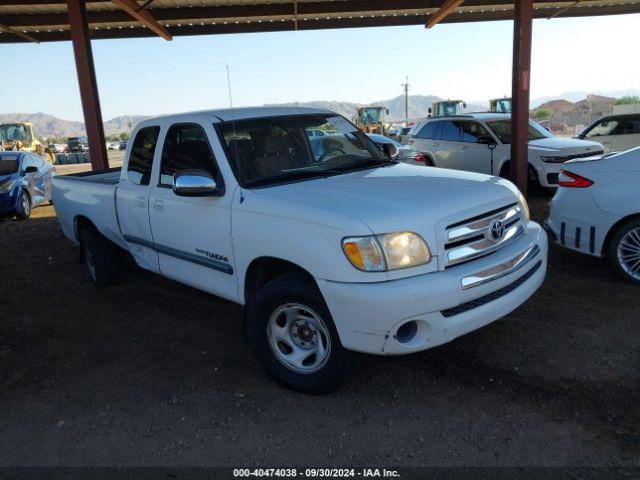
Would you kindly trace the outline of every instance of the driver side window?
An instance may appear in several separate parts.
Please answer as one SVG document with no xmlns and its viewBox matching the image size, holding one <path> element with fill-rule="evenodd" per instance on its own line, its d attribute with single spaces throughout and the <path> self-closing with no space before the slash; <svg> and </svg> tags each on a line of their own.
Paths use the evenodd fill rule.
<svg viewBox="0 0 640 480">
<path fill-rule="evenodd" d="M 194 169 L 207 171 L 214 179 L 218 179 L 218 171 L 212 151 L 203 128 L 196 124 L 173 124 L 166 134 L 161 157 L 160 178 L 159 186 L 171 187 L 173 183 L 173 175 L 177 172 Z"/>
</svg>

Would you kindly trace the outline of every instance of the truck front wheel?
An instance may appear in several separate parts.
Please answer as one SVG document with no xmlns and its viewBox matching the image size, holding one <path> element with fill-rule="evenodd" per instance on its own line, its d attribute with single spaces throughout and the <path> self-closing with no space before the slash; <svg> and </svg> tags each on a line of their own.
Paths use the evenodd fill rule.
<svg viewBox="0 0 640 480">
<path fill-rule="evenodd" d="M 260 289 L 247 305 L 247 337 L 258 358 L 271 377 L 282 386 L 305 393 L 320 394 L 334 390 L 344 379 L 353 361 L 353 354 L 342 346 L 330 313 L 318 289 L 303 275 L 295 273 L 288 273 L 273 280 Z"/>
<path fill-rule="evenodd" d="M 116 246 L 101 234 L 92 226 L 85 226 L 80 233 L 80 238 L 83 260 L 90 278 L 95 285 L 100 287 L 118 284 L 124 281 L 124 271 L 121 258 Z"/>
</svg>

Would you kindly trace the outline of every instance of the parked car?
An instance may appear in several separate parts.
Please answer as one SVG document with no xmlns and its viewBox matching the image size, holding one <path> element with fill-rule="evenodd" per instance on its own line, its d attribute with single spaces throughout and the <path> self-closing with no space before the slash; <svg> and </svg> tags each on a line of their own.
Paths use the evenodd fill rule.
<svg viewBox="0 0 640 480">
<path fill-rule="evenodd" d="M 577 138 L 582 139 L 595 140 L 602 144 L 605 152 L 624 151 L 640 146 L 640 113 L 614 115 L 603 117 L 595 121 L 579 134 Z"/>
<path fill-rule="evenodd" d="M 426 119 L 414 128 L 408 144 L 426 155 L 428 164 L 440 167 L 498 175 L 506 178 L 510 176 L 510 163 L 511 121 L 510 114 L 480 113 L 445 117 L 437 117 Z M 571 159 L 585 157 L 603 153 L 603 146 L 597 142 L 557 137 L 531 120 L 529 126 L 528 148 L 529 178 L 531 182 L 539 184 L 544 187 L 557 187 L 559 173 L 563 163 Z"/>
<path fill-rule="evenodd" d="M 126 150 L 128 142 L 126 141 L 123 141 L 119 142 L 119 150 Z"/>
<path fill-rule="evenodd" d="M 408 141 L 409 132 L 410 132 L 413 126 L 414 125 L 409 125 L 400 128 L 398 134 L 398 136 L 397 140 L 402 144 L 406 144 Z"/>
<path fill-rule="evenodd" d="M 431 169 L 395 162 L 395 145 L 385 145 L 383 151 L 346 119 L 328 110 L 283 107 L 218 110 L 147 119 L 136 126 L 122 168 L 54 177 L 53 198 L 63 235 L 80 246 L 89 277 L 99 286 L 124 280 L 120 251 L 128 252 L 139 266 L 245 306 L 246 338 L 268 373 L 281 384 L 300 391 L 319 393 L 334 389 L 348 372 L 355 351 L 381 355 L 406 354 L 432 348 L 497 320 L 527 300 L 544 281 L 547 262 L 547 236 L 538 224 L 530 221 L 526 202 L 511 182 L 477 174 Z M 307 129 L 336 129 L 343 134 L 309 140 Z M 313 152 L 312 143 L 341 137 L 335 148 Z"/>
<path fill-rule="evenodd" d="M 29 152 L 19 151 L 9 151 L 0 153 L 0 218 L 14 216 L 22 221 L 29 218 L 33 207 L 51 199 L 51 190 L 54 167 L 38 155 Z"/>
<path fill-rule="evenodd" d="M 108 150 L 119 150 L 120 148 L 120 142 L 114 141 L 110 141 L 112 142 L 107 142 L 107 144 L 106 145 Z"/>
<path fill-rule="evenodd" d="M 554 241 L 567 248 L 595 256 L 608 258 L 618 272 L 627 280 L 640 284 L 640 147 L 625 152 L 598 156 L 587 159 L 571 161 L 564 164 L 560 177 L 560 187 L 551 202 L 550 215 L 546 225 Z"/>
<path fill-rule="evenodd" d="M 81 141 L 79 137 L 69 137 L 67 141 L 67 153 L 83 153 L 87 151 L 87 146 Z"/>
<path fill-rule="evenodd" d="M 396 159 L 401 162 L 417 165 L 425 166 L 425 156 L 420 152 L 408 146 L 406 146 L 392 139 L 379 134 L 367 134 L 367 136 L 373 140 L 380 148 L 384 148 L 384 144 L 391 144 L 395 145 L 398 151 L 398 155 Z"/>
</svg>

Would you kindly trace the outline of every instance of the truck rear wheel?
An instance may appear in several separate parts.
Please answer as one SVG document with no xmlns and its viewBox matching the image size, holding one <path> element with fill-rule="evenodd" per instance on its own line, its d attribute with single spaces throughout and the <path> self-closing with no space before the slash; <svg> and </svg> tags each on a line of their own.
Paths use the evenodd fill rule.
<svg viewBox="0 0 640 480">
<path fill-rule="evenodd" d="M 282 386 L 305 393 L 320 394 L 334 390 L 345 378 L 353 361 L 354 354 L 342 346 L 330 313 L 318 289 L 303 275 L 295 273 L 288 273 L 273 280 L 260 289 L 247 305 L 246 317 L 247 339 L 262 364 L 272 378 Z"/>
<path fill-rule="evenodd" d="M 86 267 L 88 275 L 94 284 L 99 287 L 113 285 L 123 282 L 125 278 L 123 264 L 116 246 L 99 232 L 92 226 L 86 226 L 81 230 L 80 235 L 82 254 L 82 258 Z"/>
</svg>

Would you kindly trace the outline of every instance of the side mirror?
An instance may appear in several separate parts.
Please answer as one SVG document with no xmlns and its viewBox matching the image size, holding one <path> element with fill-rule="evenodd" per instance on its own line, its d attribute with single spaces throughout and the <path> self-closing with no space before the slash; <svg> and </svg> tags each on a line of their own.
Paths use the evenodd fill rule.
<svg viewBox="0 0 640 480">
<path fill-rule="evenodd" d="M 395 160 L 398 156 L 399 155 L 399 151 L 396 145 L 392 143 L 384 143 L 382 146 L 383 150 L 387 156 L 391 159 Z"/>
<path fill-rule="evenodd" d="M 496 143 L 494 139 L 490 136 L 481 136 L 477 138 L 477 143 L 495 147 Z"/>
<path fill-rule="evenodd" d="M 38 168 L 34 166 L 29 166 L 25 168 L 24 171 L 25 174 L 37 173 L 38 172 Z"/>
<path fill-rule="evenodd" d="M 211 174 L 203 170 L 185 170 L 175 173 L 173 178 L 172 189 L 175 194 L 181 196 L 213 196 L 219 194 L 217 185 Z"/>
</svg>

